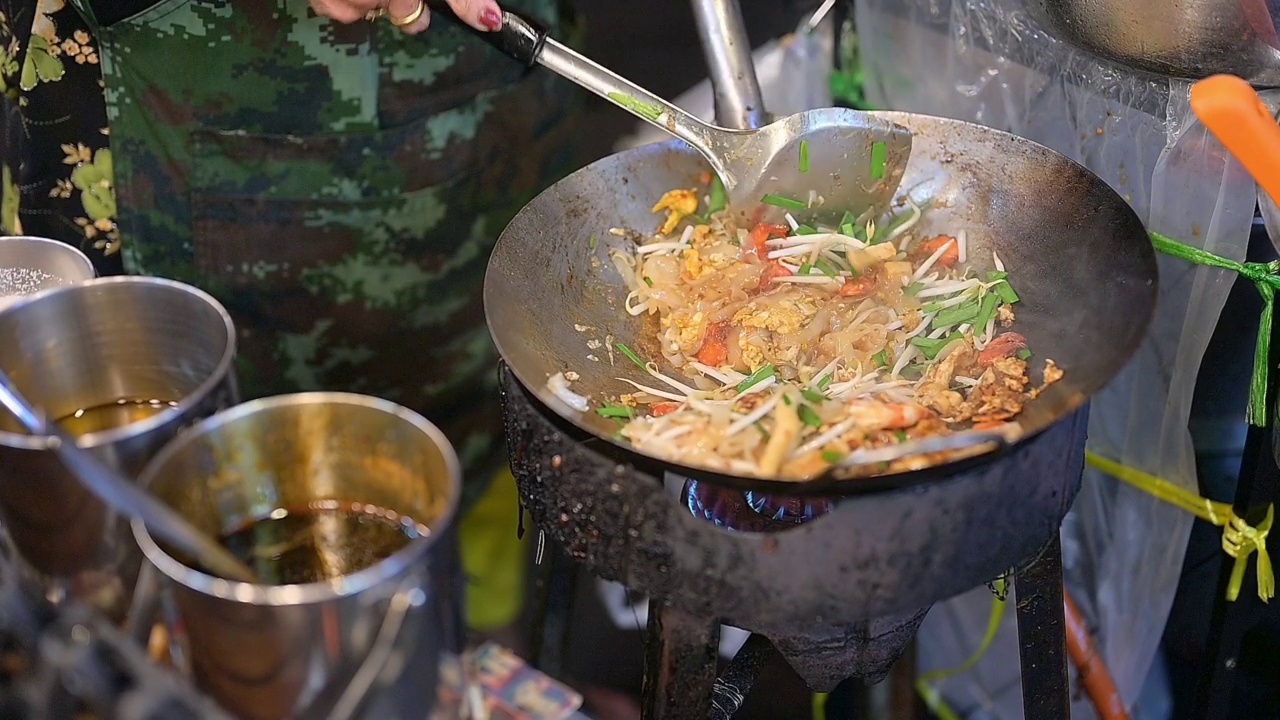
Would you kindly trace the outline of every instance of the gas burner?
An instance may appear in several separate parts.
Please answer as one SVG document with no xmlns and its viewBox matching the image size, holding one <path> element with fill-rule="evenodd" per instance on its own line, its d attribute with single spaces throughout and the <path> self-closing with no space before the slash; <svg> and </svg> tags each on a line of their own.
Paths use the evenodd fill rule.
<svg viewBox="0 0 1280 720">
<path fill-rule="evenodd" d="M 695 517 L 708 520 L 717 526 L 730 531 L 763 533 L 788 529 L 830 512 L 832 505 L 831 501 L 779 496 L 750 491 L 745 492 L 723 488 L 694 480 L 687 480 L 683 490 L 685 505 Z"/>
</svg>

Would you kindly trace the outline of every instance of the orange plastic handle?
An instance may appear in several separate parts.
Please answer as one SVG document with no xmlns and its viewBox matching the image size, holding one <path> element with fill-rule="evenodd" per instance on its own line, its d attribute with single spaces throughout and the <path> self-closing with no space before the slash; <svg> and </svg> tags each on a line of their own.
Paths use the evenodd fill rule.
<svg viewBox="0 0 1280 720">
<path fill-rule="evenodd" d="M 1190 98 L 1191 108 L 1201 122 L 1245 168 L 1260 186 L 1275 202 L 1280 203 L 1280 126 L 1254 90 L 1246 81 L 1232 75 L 1216 75 L 1197 82 L 1191 87 Z"/>
</svg>

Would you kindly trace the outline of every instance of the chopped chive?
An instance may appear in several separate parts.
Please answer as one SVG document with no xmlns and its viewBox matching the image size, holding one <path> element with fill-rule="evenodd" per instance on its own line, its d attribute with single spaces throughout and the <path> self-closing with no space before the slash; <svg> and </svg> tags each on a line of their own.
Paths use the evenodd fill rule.
<svg viewBox="0 0 1280 720">
<path fill-rule="evenodd" d="M 911 339 L 910 343 L 919 349 L 927 360 L 932 360 L 949 344 L 962 336 L 956 332 L 946 337 L 934 339 L 917 337 Z"/>
<path fill-rule="evenodd" d="M 1030 350 L 1026 348 L 1022 348 L 1016 352 L 1016 357 L 1024 361 L 1028 360 L 1033 356 Z"/>
<path fill-rule="evenodd" d="M 897 440 L 901 443 L 907 441 L 908 437 L 906 431 L 899 430 L 894 433 Z"/>
<path fill-rule="evenodd" d="M 854 236 L 855 229 L 852 223 L 845 223 L 840 226 L 841 235 L 842 234 L 850 237 Z"/>
<path fill-rule="evenodd" d="M 767 364 L 758 369 L 750 376 L 741 382 L 736 388 L 738 393 L 742 393 L 769 378 L 774 377 L 776 370 L 772 364 Z"/>
<path fill-rule="evenodd" d="M 841 225 L 852 225 L 856 223 L 856 218 L 850 211 L 846 210 L 840 222 Z"/>
<path fill-rule="evenodd" d="M 810 164 L 809 149 L 807 140 L 802 140 L 799 149 L 799 172 L 804 173 L 808 173 L 810 169 Z"/>
<path fill-rule="evenodd" d="M 798 409 L 797 413 L 801 421 L 806 425 L 813 427 L 820 427 L 823 423 L 821 416 L 809 406 L 805 405 L 801 405 Z"/>
<path fill-rule="evenodd" d="M 801 211 L 807 208 L 806 203 L 790 198 L 773 193 L 762 196 L 761 202 L 770 205 L 793 211 Z"/>
<path fill-rule="evenodd" d="M 824 391 L 831 384 L 832 380 L 832 375 L 826 375 L 818 381 L 816 385 L 819 390 Z"/>
<path fill-rule="evenodd" d="M 815 228 L 806 224 L 799 224 L 792 233 L 797 236 L 801 236 L 818 234 L 819 231 Z"/>
<path fill-rule="evenodd" d="M 924 284 L 919 282 L 913 282 L 904 289 L 904 294 L 910 296 L 914 296 L 924 289 Z"/>
<path fill-rule="evenodd" d="M 994 282 L 1006 279 L 1008 275 L 1007 271 L 989 271 L 987 274 L 987 282 Z"/>
<path fill-rule="evenodd" d="M 875 142 L 872 147 L 871 158 L 871 177 L 874 179 L 879 179 L 884 177 L 887 157 L 887 145 L 883 142 Z"/>
<path fill-rule="evenodd" d="M 888 365 L 887 350 L 881 350 L 872 356 L 871 359 L 878 367 L 882 368 Z"/>
<path fill-rule="evenodd" d="M 607 96 L 609 100 L 651 122 L 655 122 L 666 112 L 663 108 L 649 104 L 623 93 L 615 92 L 610 92 Z"/>
<path fill-rule="evenodd" d="M 643 279 L 647 286 L 652 287 L 653 287 L 654 283 L 654 282 L 650 277 L 646 276 Z"/>
<path fill-rule="evenodd" d="M 934 302 L 927 303 L 921 306 L 921 310 L 923 314 L 935 313 L 945 309 L 944 301 L 939 300 Z"/>
<path fill-rule="evenodd" d="M 997 293 L 990 292 L 984 296 L 980 310 L 974 321 L 974 327 L 976 332 L 981 332 L 986 326 L 995 313 L 1000 299 Z"/>
<path fill-rule="evenodd" d="M 594 234 L 589 237 L 588 244 L 589 249 L 594 250 L 597 245 L 597 238 Z"/>
<path fill-rule="evenodd" d="M 836 464 L 844 460 L 845 456 L 844 454 L 834 451 L 822 451 L 821 456 L 822 460 L 830 464 Z"/>
<path fill-rule="evenodd" d="M 601 416 L 607 418 L 634 418 L 634 412 L 631 408 L 626 406 L 609 404 L 601 406 L 597 409 L 597 413 Z"/>
<path fill-rule="evenodd" d="M 713 214 L 724 210 L 727 205 L 727 200 L 726 191 L 722 181 L 719 176 L 713 174 L 709 192 L 707 213 L 708 217 Z"/>
<path fill-rule="evenodd" d="M 814 263 L 814 267 L 829 277 L 837 277 L 838 272 L 834 266 L 829 261 L 824 258 L 820 258 Z"/>
<path fill-rule="evenodd" d="M 809 388 L 802 389 L 802 396 L 808 401 L 812 403 L 819 404 L 825 402 L 827 398 L 821 393 Z"/>
<path fill-rule="evenodd" d="M 946 340 L 941 338 L 935 339 L 919 337 L 915 337 L 910 340 L 910 344 L 914 346 L 929 360 L 933 360 L 941 350 Z"/>
<path fill-rule="evenodd" d="M 648 368 L 645 362 L 635 353 L 623 343 L 619 342 L 615 344 L 616 348 L 635 364 L 639 367 L 647 372 Z"/>
<path fill-rule="evenodd" d="M 981 310 L 981 303 L 976 299 L 946 309 L 940 310 L 933 321 L 935 326 L 956 325 L 972 321 L 978 316 Z"/>
<path fill-rule="evenodd" d="M 788 406 L 792 405 L 792 402 L 789 396 L 784 394 L 782 398 L 783 403 Z"/>
<path fill-rule="evenodd" d="M 1012 304 L 1019 301 L 1019 297 L 1006 279 L 995 286 L 992 289 L 1005 304 Z"/>
<path fill-rule="evenodd" d="M 812 269 L 812 265 L 806 262 L 799 267 L 798 274 L 803 276 L 804 275 L 809 275 Z"/>
</svg>

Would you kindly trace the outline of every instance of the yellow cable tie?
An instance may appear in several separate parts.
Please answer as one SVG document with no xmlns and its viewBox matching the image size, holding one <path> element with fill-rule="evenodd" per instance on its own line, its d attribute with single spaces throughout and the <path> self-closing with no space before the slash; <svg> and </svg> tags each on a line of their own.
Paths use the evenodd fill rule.
<svg viewBox="0 0 1280 720">
<path fill-rule="evenodd" d="M 1266 545 L 1266 540 L 1274 520 L 1274 505 L 1270 505 L 1264 520 L 1255 528 L 1237 516 L 1233 518 L 1224 530 L 1222 545 L 1224 551 L 1236 560 L 1228 588 L 1228 601 L 1237 600 L 1244 571 L 1249 557 L 1255 550 L 1258 554 L 1257 564 L 1258 596 L 1266 603 L 1275 595 L 1275 583 L 1272 567 Z"/>
<path fill-rule="evenodd" d="M 1237 600 L 1249 557 L 1254 551 L 1258 553 L 1257 565 L 1258 595 L 1263 602 L 1268 602 L 1275 594 L 1274 573 L 1265 542 L 1274 518 L 1274 506 L 1269 507 L 1266 518 L 1255 528 L 1236 515 L 1231 505 L 1209 500 L 1165 480 L 1101 456 L 1086 450 L 1086 464 L 1161 500 L 1186 510 L 1201 519 L 1223 528 L 1222 548 L 1235 562 L 1227 590 L 1227 601 Z"/>
</svg>

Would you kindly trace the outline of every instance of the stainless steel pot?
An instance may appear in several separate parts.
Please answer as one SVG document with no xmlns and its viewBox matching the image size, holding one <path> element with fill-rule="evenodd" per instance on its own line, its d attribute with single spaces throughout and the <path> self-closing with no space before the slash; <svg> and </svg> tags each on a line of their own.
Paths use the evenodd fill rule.
<svg viewBox="0 0 1280 720">
<path fill-rule="evenodd" d="M 18 298 L 44 290 L 72 285 L 95 278 L 95 271 L 91 262 L 82 252 L 68 244 L 49 239 L 29 236 L 0 236 L 0 310 Z"/>
<path fill-rule="evenodd" d="M 429 716 L 436 699 L 439 664 L 459 648 L 461 583 L 453 525 L 462 484 L 455 452 L 439 429 L 416 414 L 386 401 L 341 393 L 309 393 L 252 401 L 204 421 L 160 452 L 139 479 L 142 484 L 198 527 L 220 537 L 279 511 L 330 499 L 387 508 L 430 528 L 430 533 L 368 568 L 324 582 L 296 585 L 266 586 L 225 581 L 188 567 L 160 547 L 139 523 L 132 528 L 144 555 L 165 580 L 168 624 L 196 684 L 234 714 L 252 720 L 295 718 L 418 720 Z"/>
<path fill-rule="evenodd" d="M 0 310 L 0 366 L 25 396 L 51 416 L 101 431 L 79 434 L 79 443 L 130 477 L 136 477 L 148 460 L 182 428 L 238 401 L 232 362 L 235 353 L 234 330 L 229 315 L 212 297 L 190 286 L 154 278 L 127 277 L 94 280 L 77 286 L 44 291 Z M 22 432 L 15 419 L 0 411 L 0 516 L 19 553 L 53 590 L 72 593 L 118 618 L 127 607 L 141 559 L 124 521 L 109 511 L 48 452 L 43 452 L 43 441 Z M 131 418 L 138 421 L 106 428 Z"/>
</svg>

